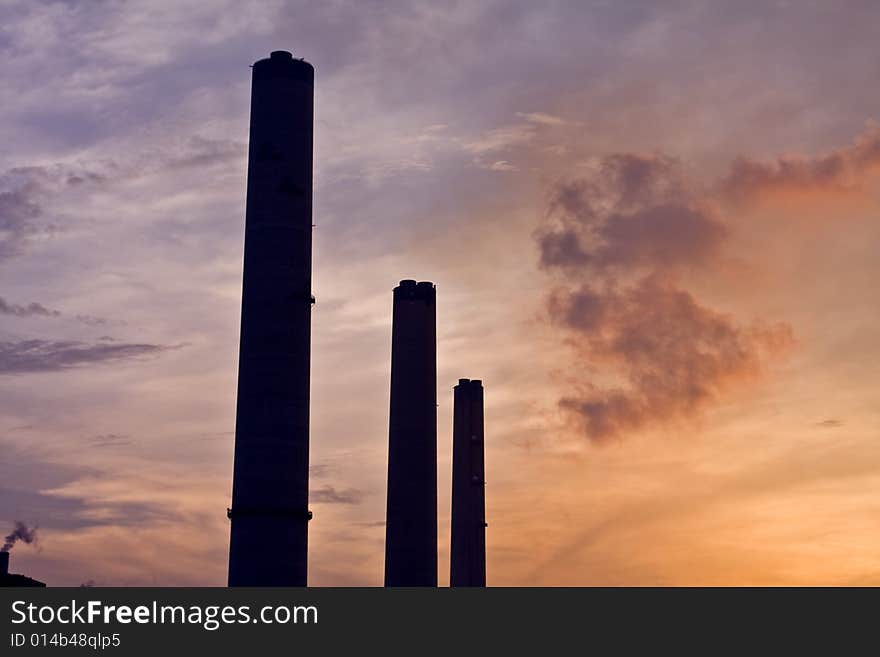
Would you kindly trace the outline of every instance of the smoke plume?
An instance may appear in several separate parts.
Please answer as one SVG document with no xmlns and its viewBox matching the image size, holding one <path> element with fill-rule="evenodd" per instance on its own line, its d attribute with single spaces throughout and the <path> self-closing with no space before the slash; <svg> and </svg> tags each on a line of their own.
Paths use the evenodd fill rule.
<svg viewBox="0 0 880 657">
<path fill-rule="evenodd" d="M 27 544 L 33 544 L 37 541 L 36 527 L 30 528 L 24 523 L 20 521 L 15 521 L 14 530 L 5 536 L 3 545 L 0 551 L 6 552 L 10 550 L 16 543 L 20 541 Z"/>
</svg>

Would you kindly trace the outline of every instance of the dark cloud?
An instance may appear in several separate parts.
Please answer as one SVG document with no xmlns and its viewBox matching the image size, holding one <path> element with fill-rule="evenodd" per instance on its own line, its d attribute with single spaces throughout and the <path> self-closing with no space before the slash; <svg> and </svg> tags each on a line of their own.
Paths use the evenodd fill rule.
<svg viewBox="0 0 880 657">
<path fill-rule="evenodd" d="M 542 268 L 562 275 L 562 281 L 548 297 L 547 308 L 551 322 L 571 335 L 582 366 L 574 391 L 560 400 L 560 407 L 576 416 L 590 440 L 601 441 L 657 423 L 693 416 L 735 383 L 759 375 L 765 360 L 793 342 L 791 330 L 786 324 L 745 324 L 703 305 L 677 283 L 683 271 L 704 268 L 719 254 L 729 231 L 715 212 L 716 203 L 690 188 L 677 160 L 665 156 L 618 154 L 601 159 L 588 176 L 558 184 L 552 191 L 547 218 L 536 234 Z M 592 368 L 601 368 L 606 378 L 622 380 L 621 386 L 600 388 L 591 382 Z"/>
<path fill-rule="evenodd" d="M 105 343 L 91 344 L 75 341 L 53 341 L 32 339 L 12 342 L 0 342 L 0 374 L 8 374 L 58 371 L 86 365 L 134 360 L 157 355 L 163 352 L 180 346 L 132 343 Z"/>
<path fill-rule="evenodd" d="M 741 326 L 731 317 L 699 305 L 690 294 L 654 277 L 648 277 L 620 291 L 614 289 L 598 292 L 585 285 L 570 291 L 558 291 L 550 301 L 551 318 L 558 324 L 575 332 L 579 338 L 577 343 L 584 361 L 599 367 L 605 366 L 622 375 L 627 383 L 627 388 L 604 390 L 587 386 L 576 395 L 567 396 L 560 402 L 563 408 L 576 414 L 583 422 L 587 435 L 592 439 L 601 440 L 640 428 L 652 422 L 689 417 L 714 400 L 732 384 L 758 375 L 766 357 L 778 353 L 792 342 L 791 330 L 784 324 Z"/>
<path fill-rule="evenodd" d="M 328 485 L 326 485 L 309 492 L 310 501 L 317 503 L 333 504 L 356 505 L 360 504 L 365 496 L 363 492 L 359 490 L 351 488 L 345 489 L 337 489 Z"/>
<path fill-rule="evenodd" d="M 10 315 L 18 317 L 24 317 L 39 316 L 52 317 L 61 315 L 60 311 L 56 310 L 50 310 L 41 304 L 36 302 L 32 302 L 25 305 L 10 303 L 0 296 L 0 314 Z"/>
<path fill-rule="evenodd" d="M 830 189 L 849 189 L 858 187 L 866 175 L 880 168 L 880 125 L 873 125 L 847 147 L 811 157 L 781 157 L 771 162 L 764 162 L 741 156 L 734 161 L 728 174 L 721 182 L 720 189 L 722 194 L 728 198 L 737 201 L 747 200 L 763 192 L 774 191 L 818 191 Z"/>
<path fill-rule="evenodd" d="M 616 269 L 669 269 L 700 264 L 716 253 L 727 232 L 726 228 L 713 214 L 709 206 L 687 189 L 677 160 L 661 156 L 618 155 L 603 159 L 592 176 L 559 184 L 552 191 L 548 221 L 537 232 L 542 267 L 549 269 L 574 270 L 586 267 L 599 272 Z"/>
<path fill-rule="evenodd" d="M 59 317 L 63 315 L 61 311 L 54 309 L 50 309 L 39 303 L 35 302 L 31 302 L 27 304 L 17 304 L 8 302 L 5 298 L 0 297 L 0 314 L 9 315 L 19 317 Z M 90 326 L 102 326 L 110 323 L 106 318 L 90 315 L 82 314 L 78 314 L 74 317 L 77 321 Z"/>
</svg>

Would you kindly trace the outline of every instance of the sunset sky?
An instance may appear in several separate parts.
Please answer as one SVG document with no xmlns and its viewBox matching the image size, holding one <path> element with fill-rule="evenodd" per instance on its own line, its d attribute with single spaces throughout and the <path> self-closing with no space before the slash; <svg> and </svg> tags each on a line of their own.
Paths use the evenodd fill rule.
<svg viewBox="0 0 880 657">
<path fill-rule="evenodd" d="M 483 379 L 486 399 L 487 571 L 489 585 L 880 585 L 880 90 L 880 4 L 873 2 L 247 2 L 48 2 L 0 0 L 0 535 L 17 520 L 39 526 L 37 544 L 13 547 L 10 569 L 56 585 L 226 585 L 245 199 L 250 63 L 282 48 L 316 68 L 311 467 L 310 585 L 378 586 L 382 584 L 392 289 L 401 278 L 437 283 L 440 584 L 448 583 L 452 386 L 462 377 Z"/>
</svg>

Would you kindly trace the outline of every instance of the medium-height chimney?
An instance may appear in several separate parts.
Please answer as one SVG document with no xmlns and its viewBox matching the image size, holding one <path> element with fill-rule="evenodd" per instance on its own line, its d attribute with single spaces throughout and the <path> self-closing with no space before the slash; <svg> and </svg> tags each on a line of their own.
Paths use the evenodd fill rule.
<svg viewBox="0 0 880 657">
<path fill-rule="evenodd" d="M 289 52 L 277 51 L 253 65 L 238 387 L 232 508 L 227 512 L 231 520 L 229 586 L 306 586 L 307 575 L 308 471 L 309 441 L 311 271 L 314 68 L 305 61 L 294 59 Z"/>
<path fill-rule="evenodd" d="M 9 570 L 9 551 L 0 551 L 0 576 L 7 575 Z"/>
<path fill-rule="evenodd" d="M 385 586 L 437 586 L 437 506 L 436 365 L 436 291 L 433 283 L 403 280 L 393 292 L 393 314 L 387 506 L 386 521 Z"/>
<path fill-rule="evenodd" d="M 450 586 L 456 587 L 473 586 L 481 587 L 486 585 L 484 430 L 483 388 L 480 380 L 460 379 L 458 385 L 454 387 L 453 457 L 452 492 Z"/>
</svg>

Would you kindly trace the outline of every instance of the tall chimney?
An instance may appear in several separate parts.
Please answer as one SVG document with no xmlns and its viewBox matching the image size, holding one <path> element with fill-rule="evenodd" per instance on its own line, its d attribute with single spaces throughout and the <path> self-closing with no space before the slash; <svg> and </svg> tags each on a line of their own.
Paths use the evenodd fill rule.
<svg viewBox="0 0 880 657">
<path fill-rule="evenodd" d="M 480 380 L 460 379 L 454 391 L 453 453 L 451 539 L 450 587 L 483 587 L 486 583 L 485 526 L 484 412 L 482 384 Z"/>
<path fill-rule="evenodd" d="M 237 408 L 232 506 L 228 513 L 231 520 L 229 586 L 306 586 L 307 577 L 307 524 L 311 516 L 308 505 L 310 354 L 312 202 L 314 69 L 309 63 L 293 58 L 290 52 L 277 51 L 253 65 Z"/>
<path fill-rule="evenodd" d="M 9 568 L 9 551 L 0 551 L 0 576 L 4 576 L 8 574 Z"/>
<path fill-rule="evenodd" d="M 436 376 L 436 291 L 433 283 L 403 280 L 393 292 L 393 313 L 388 476 L 386 525 L 385 586 L 437 586 L 437 495 Z"/>
</svg>

